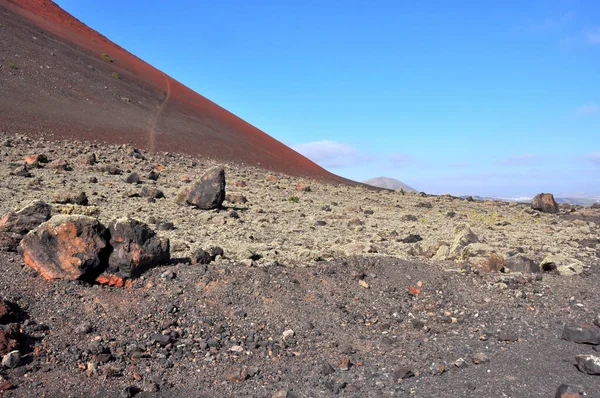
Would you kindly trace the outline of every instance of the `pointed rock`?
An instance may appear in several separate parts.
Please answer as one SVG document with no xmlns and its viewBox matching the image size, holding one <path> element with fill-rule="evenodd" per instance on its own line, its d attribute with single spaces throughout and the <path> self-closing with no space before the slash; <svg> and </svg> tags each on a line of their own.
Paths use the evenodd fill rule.
<svg viewBox="0 0 600 398">
<path fill-rule="evenodd" d="M 550 213 L 554 214 L 559 212 L 559 207 L 552 194 L 548 193 L 541 193 L 537 195 L 532 199 L 532 209 L 540 211 L 546 213 Z"/>
<path fill-rule="evenodd" d="M 199 181 L 193 185 L 186 199 L 187 203 L 188 203 L 204 210 L 208 210 L 220 208 L 225 198 L 225 185 L 226 185 L 224 168 L 220 167 L 213 167 L 204 174 Z"/>
</svg>

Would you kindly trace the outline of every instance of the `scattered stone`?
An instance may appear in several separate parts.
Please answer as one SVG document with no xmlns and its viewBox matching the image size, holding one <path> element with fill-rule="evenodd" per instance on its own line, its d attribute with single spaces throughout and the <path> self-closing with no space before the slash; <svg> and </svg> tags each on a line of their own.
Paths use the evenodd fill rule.
<svg viewBox="0 0 600 398">
<path fill-rule="evenodd" d="M 335 373 L 335 369 L 328 363 L 323 363 L 321 367 L 320 373 L 323 375 L 327 376 L 332 374 Z"/>
<path fill-rule="evenodd" d="M 557 389 L 555 394 L 555 398 L 578 398 L 582 396 L 585 394 L 583 390 L 579 387 L 571 386 L 572 385 L 561 384 Z"/>
<path fill-rule="evenodd" d="M 219 167 L 214 167 L 209 170 L 201 177 L 200 181 L 193 185 L 186 199 L 187 203 L 203 210 L 208 210 L 220 208 L 225 198 L 225 185 L 226 185 L 224 168 Z"/>
<path fill-rule="evenodd" d="M 566 325 L 563 330 L 562 337 L 565 340 L 577 343 L 599 345 L 600 343 L 600 328 L 593 325 L 577 324 L 572 325 Z"/>
<path fill-rule="evenodd" d="M 401 368 L 393 372 L 394 379 L 397 381 L 404 380 L 415 376 L 415 374 L 411 369 L 407 368 Z"/>
<path fill-rule="evenodd" d="M 90 154 L 86 154 L 80 155 L 77 159 L 77 163 L 78 163 L 85 166 L 93 166 L 97 161 L 95 153 L 88 153 Z"/>
<path fill-rule="evenodd" d="M 398 240 L 403 243 L 415 243 L 423 240 L 423 239 L 420 235 L 416 234 L 410 234 L 405 238 Z"/>
<path fill-rule="evenodd" d="M 93 328 L 91 324 L 87 323 L 80 323 L 74 330 L 74 332 L 77 334 L 87 334 L 92 332 L 93 330 Z"/>
<path fill-rule="evenodd" d="M 11 212 L 4 215 L 0 221 L 0 250 L 7 251 L 16 251 L 19 243 L 25 234 L 37 227 L 44 222 L 50 219 L 51 213 L 51 209 L 49 205 L 42 201 L 34 201 L 17 212 Z"/>
<path fill-rule="evenodd" d="M 450 256 L 455 257 L 459 256 L 462 252 L 464 248 L 473 243 L 478 243 L 479 241 L 478 237 L 475 235 L 468 225 L 463 225 L 455 228 L 455 237 L 451 246 L 450 251 Z"/>
<path fill-rule="evenodd" d="M 559 207 L 554 198 L 552 194 L 548 193 L 541 193 L 537 195 L 532 199 L 531 207 L 533 210 L 537 210 L 545 213 L 549 213 L 553 214 L 559 212 Z"/>
<path fill-rule="evenodd" d="M 16 350 L 14 350 L 3 356 L 2 361 L 2 365 L 3 367 L 12 369 L 16 368 L 19 364 L 21 360 L 21 355 L 20 351 Z"/>
<path fill-rule="evenodd" d="M 577 355 L 576 360 L 578 368 L 582 372 L 591 375 L 600 375 L 600 357 L 593 355 Z"/>
<path fill-rule="evenodd" d="M 118 166 L 110 164 L 106 165 L 102 165 L 98 166 L 98 170 L 101 172 L 107 173 L 110 175 L 121 175 L 123 172 Z"/>
<path fill-rule="evenodd" d="M 142 188 L 140 195 L 144 197 L 156 199 L 164 198 L 165 196 L 163 192 L 157 188 L 152 186 L 147 186 L 147 185 Z"/>
<path fill-rule="evenodd" d="M 230 203 L 235 204 L 243 204 L 247 203 L 247 198 L 243 195 L 240 193 L 227 193 L 225 196 L 225 200 Z"/>
<path fill-rule="evenodd" d="M 292 329 L 288 329 L 283 332 L 283 339 L 285 340 L 294 337 L 295 334 L 293 330 Z"/>
<path fill-rule="evenodd" d="M 43 163 L 48 163 L 48 159 L 46 155 L 40 154 L 36 154 L 38 155 L 32 155 L 26 156 L 24 157 L 24 161 L 25 165 L 35 168 L 41 167 L 42 162 Z"/>
<path fill-rule="evenodd" d="M 108 260 L 108 266 L 107 273 L 117 276 L 124 279 L 129 279 L 137 277 L 146 270 L 155 266 L 168 263 L 170 258 L 170 247 L 168 238 L 159 238 L 145 223 L 129 218 L 120 218 L 109 223 L 108 228 L 110 235 L 110 244 L 112 248 L 112 252 Z"/>
<path fill-rule="evenodd" d="M 191 258 L 192 265 L 193 264 L 203 264 L 205 265 L 210 263 L 213 259 L 210 253 L 206 251 L 201 248 L 199 248 L 193 252 Z"/>
<path fill-rule="evenodd" d="M 344 357 L 339 361 L 338 366 L 338 368 L 344 371 L 348 371 L 352 365 L 349 358 L 348 357 Z"/>
<path fill-rule="evenodd" d="M 483 352 L 479 352 L 475 354 L 472 359 L 473 363 L 477 365 L 485 363 L 487 363 L 490 361 L 488 356 L 484 353 Z"/>
<path fill-rule="evenodd" d="M 125 182 L 129 184 L 136 184 L 140 183 L 140 178 L 138 174 L 134 172 L 132 173 L 131 173 L 126 177 Z"/>
<path fill-rule="evenodd" d="M 53 202 L 61 204 L 72 204 L 84 206 L 88 205 L 88 199 L 86 193 L 82 191 L 77 191 L 65 190 L 57 192 L 53 196 Z"/>
<path fill-rule="evenodd" d="M 245 367 L 243 367 L 234 370 L 227 375 L 227 379 L 234 382 L 242 382 L 248 379 L 249 377 L 247 371 Z"/>
<path fill-rule="evenodd" d="M 12 175 L 20 177 L 24 177 L 27 178 L 32 177 L 32 174 L 31 174 L 26 166 L 21 166 L 19 167 L 18 167 L 11 172 Z"/>
<path fill-rule="evenodd" d="M 170 231 L 175 229 L 174 223 L 168 221 L 162 220 L 158 220 L 155 222 L 156 230 L 161 231 Z"/>
<path fill-rule="evenodd" d="M 108 254 L 107 233 L 105 227 L 93 218 L 80 215 L 56 215 L 25 236 L 20 244 L 24 258 L 26 264 L 33 268 L 46 279 L 67 279 L 72 280 L 81 279 L 102 271 L 103 261 Z"/>
<path fill-rule="evenodd" d="M 513 256 L 505 258 L 503 267 L 501 271 L 506 273 L 511 272 L 532 273 L 536 273 L 540 272 L 540 266 L 533 260 L 519 253 Z"/>
<path fill-rule="evenodd" d="M 58 159 L 54 161 L 53 161 L 48 164 L 48 168 L 55 170 L 56 172 L 65 171 L 70 171 L 71 169 L 70 165 L 69 164 L 66 160 L 62 159 Z"/>
<path fill-rule="evenodd" d="M 540 267 L 542 271 L 548 272 L 553 271 L 561 275 L 566 276 L 570 276 L 579 274 L 583 272 L 583 263 L 576 259 L 570 258 L 563 254 L 555 254 L 547 256 L 541 263 Z"/>
<path fill-rule="evenodd" d="M 279 390 L 273 394 L 272 398 L 288 398 L 288 391 L 284 389 L 280 390 Z"/>
<path fill-rule="evenodd" d="M 149 180 L 156 181 L 159 179 L 160 175 L 160 174 L 152 170 L 152 172 L 151 170 L 147 176 L 148 181 Z"/>
</svg>

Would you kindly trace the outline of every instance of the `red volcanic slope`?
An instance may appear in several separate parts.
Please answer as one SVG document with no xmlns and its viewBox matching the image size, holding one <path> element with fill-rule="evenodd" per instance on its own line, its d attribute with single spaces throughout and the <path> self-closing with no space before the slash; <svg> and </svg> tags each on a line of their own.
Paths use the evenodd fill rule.
<svg viewBox="0 0 600 398">
<path fill-rule="evenodd" d="M 0 22 L 2 26 L 0 45 L 0 54 L 19 54 L 13 61 L 19 65 L 17 70 L 6 72 L 0 69 L 1 84 L 4 100 L 0 99 L 3 115 L 0 119 L 0 130 L 36 133 L 49 133 L 58 138 L 75 138 L 119 143 L 130 142 L 147 149 L 177 152 L 210 157 L 220 160 L 255 165 L 290 174 L 337 182 L 351 182 L 332 174 L 273 138 L 133 55 L 79 21 L 50 0 L 0 0 Z M 108 54 L 113 62 L 102 60 L 102 54 Z M 9 55 L 2 61 L 6 64 L 12 61 Z"/>
</svg>

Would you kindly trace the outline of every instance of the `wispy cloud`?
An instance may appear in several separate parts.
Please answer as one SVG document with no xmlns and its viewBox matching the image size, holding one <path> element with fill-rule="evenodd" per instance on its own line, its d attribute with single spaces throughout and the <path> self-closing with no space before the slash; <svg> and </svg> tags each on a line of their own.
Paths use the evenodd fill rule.
<svg viewBox="0 0 600 398">
<path fill-rule="evenodd" d="M 388 158 L 391 163 L 393 167 L 397 168 L 405 166 L 409 163 L 411 162 L 411 157 L 406 154 L 402 153 L 393 153 L 389 155 L 388 154 Z"/>
<path fill-rule="evenodd" d="M 545 33 L 562 31 L 565 28 L 575 19 L 575 12 L 569 12 L 564 14 L 551 17 L 545 19 L 536 23 L 531 24 L 530 29 L 535 32 Z"/>
<path fill-rule="evenodd" d="M 343 168 L 356 166 L 372 158 L 367 153 L 359 151 L 357 148 L 345 143 L 329 140 L 323 140 L 319 141 L 311 142 L 295 145 L 292 148 L 321 166 L 327 168 Z"/>
<path fill-rule="evenodd" d="M 586 40 L 588 44 L 596 45 L 600 45 L 600 27 L 599 27 L 595 29 L 587 32 L 586 36 Z"/>
<path fill-rule="evenodd" d="M 538 159 L 538 157 L 534 155 L 529 153 L 514 155 L 500 161 L 499 164 L 507 166 L 518 166 L 527 165 Z"/>
<path fill-rule="evenodd" d="M 597 164 L 600 165 L 600 151 L 596 151 L 589 153 L 587 156 L 588 159 Z"/>
<path fill-rule="evenodd" d="M 599 113 L 600 109 L 595 103 L 588 103 L 577 108 L 576 113 L 577 115 L 582 116 Z"/>
</svg>

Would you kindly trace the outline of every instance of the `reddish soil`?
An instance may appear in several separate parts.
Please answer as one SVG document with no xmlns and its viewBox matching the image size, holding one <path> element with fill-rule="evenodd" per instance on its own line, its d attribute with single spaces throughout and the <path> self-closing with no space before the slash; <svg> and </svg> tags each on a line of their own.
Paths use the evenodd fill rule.
<svg viewBox="0 0 600 398">
<path fill-rule="evenodd" d="M 332 174 L 258 129 L 153 67 L 79 21 L 50 0 L 0 0 L 0 85 L 2 89 L 0 131 L 25 133 L 34 135 L 47 134 L 57 138 L 81 139 L 119 143 L 129 142 L 149 150 L 177 152 L 243 164 L 256 165 L 289 174 L 336 182 L 351 183 Z M 102 54 L 109 54 L 111 61 L 103 60 Z"/>
</svg>

